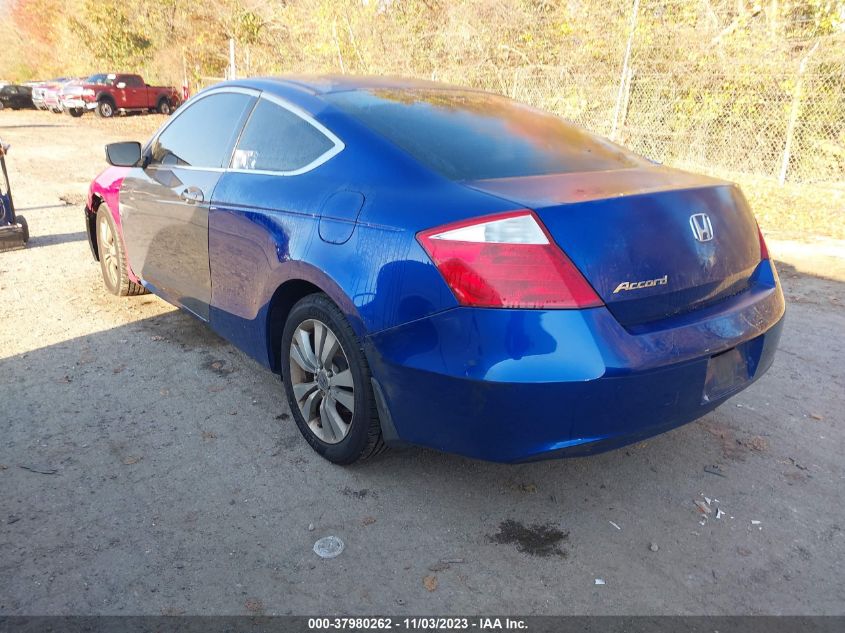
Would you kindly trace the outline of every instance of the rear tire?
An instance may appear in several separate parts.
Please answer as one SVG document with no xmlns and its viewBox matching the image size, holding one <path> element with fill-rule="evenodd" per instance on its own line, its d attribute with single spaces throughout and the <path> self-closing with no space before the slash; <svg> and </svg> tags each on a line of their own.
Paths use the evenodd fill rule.
<svg viewBox="0 0 845 633">
<path fill-rule="evenodd" d="M 108 99 L 101 99 L 98 103 L 96 108 L 96 112 L 100 117 L 105 118 L 110 118 L 114 116 L 115 112 L 115 107 L 112 101 Z"/>
<path fill-rule="evenodd" d="M 315 451 L 329 461 L 344 465 L 372 457 L 386 449 L 382 435 L 372 387 L 370 371 L 361 343 L 341 311 L 325 294 L 317 293 L 304 297 L 292 308 L 285 325 L 281 343 L 281 362 L 284 385 L 289 405 L 300 432 Z"/>
<path fill-rule="evenodd" d="M 131 296 L 144 294 L 148 291 L 142 286 L 133 282 L 129 279 L 127 262 L 123 245 L 121 238 L 117 230 L 110 210 L 105 202 L 99 205 L 96 217 L 96 228 L 98 251 L 104 285 L 109 292 L 118 296 Z"/>
<path fill-rule="evenodd" d="M 163 115 L 168 116 L 172 113 L 172 107 L 170 101 L 166 98 L 161 98 L 158 102 L 156 110 L 159 113 Z"/>
</svg>

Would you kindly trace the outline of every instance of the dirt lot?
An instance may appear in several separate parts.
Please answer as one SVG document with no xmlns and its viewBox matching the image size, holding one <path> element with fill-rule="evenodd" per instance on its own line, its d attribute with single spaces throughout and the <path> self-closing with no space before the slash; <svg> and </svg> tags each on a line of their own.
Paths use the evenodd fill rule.
<svg viewBox="0 0 845 633">
<path fill-rule="evenodd" d="M 83 232 L 81 204 L 87 183 L 103 166 L 103 142 L 146 137 L 163 119 L 157 115 L 104 121 L 47 114 L 0 112 L 0 137 L 11 144 L 10 173 L 16 204 L 29 221 L 34 238 L 26 250 L 0 254 L 0 595 L 0 614 L 398 613 L 845 614 L 845 512 L 841 498 L 845 482 L 845 337 L 845 249 L 840 241 L 773 242 L 789 302 L 787 323 L 777 363 L 765 378 L 704 419 L 636 446 L 595 457 L 515 466 L 487 464 L 421 450 L 394 451 L 365 465 L 341 469 L 318 458 L 300 437 L 290 417 L 279 381 L 198 323 L 151 295 L 122 300 L 105 294 Z M 340 557 L 323 561 L 311 551 L 315 539 L 338 534 L 347 545 Z M 703 515 L 695 504 L 708 497 L 713 514 Z"/>
</svg>

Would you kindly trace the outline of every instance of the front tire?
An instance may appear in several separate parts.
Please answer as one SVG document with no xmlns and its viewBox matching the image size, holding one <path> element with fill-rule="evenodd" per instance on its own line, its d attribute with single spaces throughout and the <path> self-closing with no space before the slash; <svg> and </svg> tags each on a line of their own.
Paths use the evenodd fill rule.
<svg viewBox="0 0 845 633">
<path fill-rule="evenodd" d="M 341 311 L 325 294 L 317 293 L 303 298 L 291 310 L 282 335 L 281 352 L 283 380 L 289 405 L 300 432 L 315 451 L 331 462 L 345 465 L 377 455 L 385 449 L 371 383 L 371 374 L 360 342 Z"/>
<path fill-rule="evenodd" d="M 98 253 L 104 285 L 110 293 L 119 296 L 130 296 L 143 294 L 147 292 L 144 287 L 133 282 L 129 279 L 127 262 L 122 241 L 116 227 L 110 210 L 105 202 L 99 205 L 96 218 Z"/>
<path fill-rule="evenodd" d="M 67 110 L 67 111 L 69 115 L 75 118 L 81 117 L 84 113 L 84 109 L 80 108 L 71 108 Z"/>
</svg>

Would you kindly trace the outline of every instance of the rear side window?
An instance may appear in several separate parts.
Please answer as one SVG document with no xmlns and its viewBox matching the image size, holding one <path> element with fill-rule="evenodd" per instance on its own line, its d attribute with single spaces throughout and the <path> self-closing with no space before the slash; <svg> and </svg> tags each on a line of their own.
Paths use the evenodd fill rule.
<svg viewBox="0 0 845 633">
<path fill-rule="evenodd" d="M 278 172 L 293 172 L 305 168 L 319 160 L 335 148 L 335 142 L 310 123 L 291 111 L 266 99 L 260 99 L 244 130 L 233 158 L 232 168 L 244 170 L 260 170 Z"/>
<path fill-rule="evenodd" d="M 645 160 L 604 139 L 593 135 L 555 116 L 489 93 L 454 90 L 379 89 L 341 92 L 325 95 L 328 101 L 401 148 L 423 164 L 452 180 L 473 180 L 618 169 L 649 164 Z"/>
<path fill-rule="evenodd" d="M 256 98 L 242 93 L 218 93 L 201 98 L 195 102 L 186 104 L 185 108 L 165 129 L 155 141 L 152 148 L 152 163 L 156 164 L 187 167 L 220 168 L 228 163 L 233 145 L 246 117 L 254 104 Z"/>
</svg>

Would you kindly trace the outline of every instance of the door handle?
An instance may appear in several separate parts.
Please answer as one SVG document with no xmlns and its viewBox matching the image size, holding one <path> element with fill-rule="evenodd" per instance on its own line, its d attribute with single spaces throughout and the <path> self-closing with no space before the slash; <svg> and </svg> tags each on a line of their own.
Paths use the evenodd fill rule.
<svg viewBox="0 0 845 633">
<path fill-rule="evenodd" d="M 193 187 L 188 187 L 181 192 L 180 196 L 186 203 L 193 204 L 204 201 L 204 195 L 201 189 L 191 186 Z"/>
</svg>

